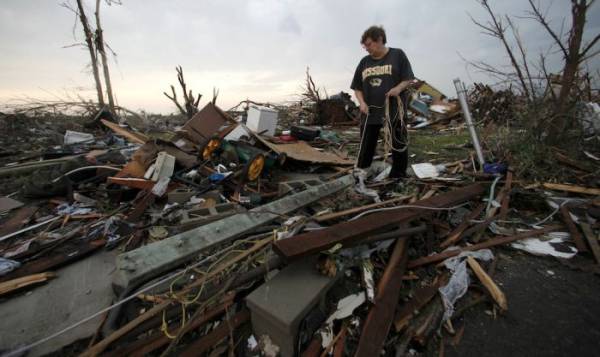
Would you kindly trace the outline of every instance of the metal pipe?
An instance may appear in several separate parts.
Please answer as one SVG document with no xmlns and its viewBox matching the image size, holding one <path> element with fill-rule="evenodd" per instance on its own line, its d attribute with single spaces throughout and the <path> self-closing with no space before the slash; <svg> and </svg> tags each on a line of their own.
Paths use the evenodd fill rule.
<svg viewBox="0 0 600 357">
<path fill-rule="evenodd" d="M 485 162 L 479 141 L 473 122 L 471 114 L 468 105 L 467 100 L 466 89 L 464 85 L 459 78 L 453 80 L 457 92 L 458 98 L 460 102 L 464 117 L 472 139 L 480 166 L 482 169 Z"/>
</svg>

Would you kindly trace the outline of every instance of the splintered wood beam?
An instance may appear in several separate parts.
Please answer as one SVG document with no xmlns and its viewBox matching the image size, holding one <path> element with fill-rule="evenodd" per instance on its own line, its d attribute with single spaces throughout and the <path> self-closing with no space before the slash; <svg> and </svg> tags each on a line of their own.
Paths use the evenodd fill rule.
<svg viewBox="0 0 600 357">
<path fill-rule="evenodd" d="M 449 208 L 479 196 L 485 192 L 485 187 L 479 184 L 475 184 L 445 193 L 414 203 L 415 208 L 401 208 L 394 210 L 382 211 L 351 221 L 341 223 L 322 230 L 314 231 L 298 235 L 284 240 L 280 240 L 274 243 L 274 249 L 281 256 L 289 260 L 298 258 L 322 251 L 330 248 L 337 244 L 347 245 L 365 238 L 379 230 L 407 223 L 432 213 L 436 209 Z"/>
<path fill-rule="evenodd" d="M 585 237 L 591 249 L 591 251 L 596 261 L 596 262 L 600 264 L 600 245 L 597 238 L 593 236 L 593 232 L 589 224 L 585 223 L 581 223 L 580 225 L 584 234 Z"/>
<path fill-rule="evenodd" d="M 581 234 L 572 219 L 568 207 L 565 205 L 561 205 L 560 210 L 563 222 L 566 224 L 569 231 L 578 251 L 581 252 L 587 252 L 588 249 L 585 243 Z"/>
<path fill-rule="evenodd" d="M 362 357 L 379 356 L 394 318 L 395 310 L 398 304 L 402 279 L 407 263 L 407 248 L 408 246 L 406 238 L 401 240 L 397 240 L 388 263 L 383 274 L 377 286 L 377 294 L 375 300 L 375 304 L 369 312 L 364 322 L 360 339 L 355 356 Z"/>
<path fill-rule="evenodd" d="M 591 188 L 573 185 L 566 184 L 543 183 L 543 187 L 552 190 L 562 191 L 576 193 L 592 195 L 600 195 L 600 189 Z"/>
<path fill-rule="evenodd" d="M 144 145 L 149 139 L 148 137 L 143 134 L 131 131 L 121 127 L 117 124 L 103 119 L 101 119 L 102 124 L 110 129 L 118 135 L 123 136 L 131 142 Z"/>
<path fill-rule="evenodd" d="M 477 277 L 487 290 L 491 296 L 501 309 L 501 310 L 506 311 L 508 307 L 506 298 L 504 294 L 490 276 L 485 272 L 481 266 L 475 259 L 470 256 L 467 257 L 467 262 Z"/>
<path fill-rule="evenodd" d="M 34 274 L 0 283 L 0 296 L 20 289 L 28 286 L 44 282 L 48 280 L 56 277 L 56 274 L 52 272 L 46 272 L 44 273 Z"/>
<path fill-rule="evenodd" d="M 493 238 L 487 241 L 469 246 L 423 257 L 413 260 L 408 263 L 408 268 L 411 269 L 421 266 L 442 261 L 448 258 L 458 255 L 464 251 L 475 251 L 509 243 L 523 239 L 532 237 L 555 231 L 561 228 L 561 226 L 556 225 L 550 226 L 540 229 L 536 229 L 521 233 L 513 236 Z"/>
<path fill-rule="evenodd" d="M 441 248 L 445 248 L 455 243 L 460 240 L 464 231 L 468 228 L 471 223 L 471 221 L 480 215 L 486 207 L 486 203 L 481 203 L 476 207 L 475 207 L 461 223 L 450 233 L 449 233 L 447 238 L 440 245 Z"/>
</svg>

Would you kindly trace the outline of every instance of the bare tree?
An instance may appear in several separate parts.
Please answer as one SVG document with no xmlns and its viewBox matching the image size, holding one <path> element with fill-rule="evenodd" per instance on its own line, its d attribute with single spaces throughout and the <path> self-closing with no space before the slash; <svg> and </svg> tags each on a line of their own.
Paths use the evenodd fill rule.
<svg viewBox="0 0 600 357">
<path fill-rule="evenodd" d="M 309 72 L 309 67 L 307 67 L 306 72 L 306 78 L 304 92 L 302 95 L 304 97 L 308 100 L 317 103 L 321 100 L 321 95 L 314 82 Z"/>
<path fill-rule="evenodd" d="M 491 21 L 486 24 L 482 24 L 471 17 L 471 20 L 482 29 L 484 34 L 499 39 L 502 43 L 509 57 L 517 76 L 524 94 L 529 99 L 531 99 L 531 95 L 525 80 L 525 77 L 506 37 L 506 33 L 507 27 L 503 24 L 502 19 L 495 15 L 489 5 L 487 0 L 477 0 L 486 10 L 490 14 Z M 518 34 L 514 33 L 515 37 L 518 37 Z"/>
<path fill-rule="evenodd" d="M 595 0 L 571 0 L 571 12 L 570 25 L 567 39 L 563 34 L 564 21 L 559 31 L 553 28 L 547 16 L 547 11 L 542 9 L 540 3 L 533 0 L 528 0 L 530 9 L 523 18 L 536 20 L 549 35 L 553 42 L 546 53 L 540 53 L 537 65 L 529 61 L 527 51 L 515 22 L 508 16 L 501 17 L 495 14 L 489 4 L 488 0 L 477 0 L 490 16 L 490 21 L 485 24 L 477 21 L 471 17 L 472 21 L 483 30 L 484 34 L 497 38 L 502 44 L 509 58 L 512 71 L 508 71 L 483 62 L 467 62 L 476 68 L 506 83 L 517 82 L 530 103 L 539 99 L 537 95 L 539 86 L 545 85 L 549 94 L 548 98 L 552 101 L 551 106 L 543 105 L 545 113 L 540 118 L 539 128 L 544 128 L 549 140 L 553 140 L 559 134 L 564 132 L 574 122 L 572 112 L 576 97 L 573 92 L 580 89 L 578 83 L 586 84 L 586 73 L 580 73 L 582 63 L 600 52 L 592 50 L 600 38 L 600 34 L 595 35 L 589 43 L 582 44 L 587 12 Z M 548 58 L 558 53 L 562 56 L 563 64 L 559 75 L 554 75 L 548 69 Z M 559 93 L 555 93 L 552 89 L 555 84 L 560 85 Z M 510 32 L 513 36 L 513 41 L 506 35 Z"/>
<path fill-rule="evenodd" d="M 91 62 L 91 66 L 95 81 L 98 99 L 98 104 L 101 108 L 105 105 L 103 87 L 99 72 L 99 56 L 102 63 L 104 78 L 106 89 L 106 95 L 109 105 L 109 109 L 114 115 L 115 111 L 115 104 L 113 90 L 111 82 L 107 56 L 105 48 L 109 48 L 105 41 L 103 31 L 100 20 L 100 0 L 96 0 L 95 16 L 96 24 L 95 31 L 90 24 L 86 15 L 82 0 L 76 0 L 77 6 L 77 10 L 67 1 L 60 5 L 74 12 L 80 21 L 82 25 L 85 38 L 85 44 L 90 54 Z M 105 0 L 107 5 L 117 4 L 121 4 L 121 0 Z M 111 50 L 112 54 L 115 55 L 114 51 Z"/>
<path fill-rule="evenodd" d="M 182 89 L 184 101 L 184 104 L 182 105 L 178 102 L 176 91 L 174 86 L 170 84 L 171 92 L 173 94 L 169 95 L 166 91 L 162 93 L 173 102 L 177 107 L 181 114 L 182 114 L 188 118 L 191 118 L 194 114 L 198 112 L 198 105 L 202 95 L 198 94 L 195 98 L 191 89 L 188 91 L 184 78 L 183 70 L 181 66 L 176 66 L 177 77 L 178 81 Z M 216 102 L 216 98 L 218 94 L 218 91 L 213 90 L 213 102 Z"/>
<path fill-rule="evenodd" d="M 554 134 L 562 132 L 569 126 L 568 113 L 571 109 L 571 98 L 572 92 L 576 85 L 577 76 L 581 63 L 597 54 L 597 51 L 590 54 L 590 51 L 600 39 L 600 34 L 595 35 L 593 39 L 582 48 L 583 35 L 586 21 L 587 11 L 594 2 L 594 0 L 571 0 L 571 26 L 566 44 L 561 40 L 561 36 L 554 31 L 546 17 L 542 12 L 539 3 L 537 4 L 532 0 L 528 0 L 531 8 L 530 17 L 534 19 L 540 23 L 551 37 L 559 48 L 564 58 L 564 62 L 561 79 L 561 86 L 559 94 L 556 100 L 556 113 L 551 128 Z"/>
<path fill-rule="evenodd" d="M 89 23 L 82 4 L 82 0 L 77 0 L 77 6 L 78 8 L 77 13 L 82 25 L 84 31 L 85 39 L 90 55 L 91 61 L 91 65 L 96 86 L 97 94 L 98 98 L 98 102 L 100 106 L 104 106 L 104 102 L 102 86 L 99 74 L 98 67 L 98 60 L 96 54 L 96 48 L 94 44 L 94 39 L 93 32 L 91 31 Z M 67 3 L 62 5 L 69 8 Z"/>
<path fill-rule="evenodd" d="M 213 87 L 213 97 L 212 101 L 211 101 L 213 105 L 216 105 L 216 103 L 219 93 L 219 89 L 215 87 Z"/>
<path fill-rule="evenodd" d="M 112 113 L 115 113 L 115 106 L 114 99 L 107 58 L 105 48 L 105 44 L 104 39 L 103 30 L 101 26 L 100 15 L 100 0 L 96 0 L 96 9 L 95 13 L 96 23 L 96 47 L 101 58 L 102 62 L 103 71 L 107 93 L 107 96 L 109 104 L 109 108 Z M 119 2 L 110 0 L 106 0 L 108 5 L 110 5 L 113 3 L 121 3 Z"/>
</svg>

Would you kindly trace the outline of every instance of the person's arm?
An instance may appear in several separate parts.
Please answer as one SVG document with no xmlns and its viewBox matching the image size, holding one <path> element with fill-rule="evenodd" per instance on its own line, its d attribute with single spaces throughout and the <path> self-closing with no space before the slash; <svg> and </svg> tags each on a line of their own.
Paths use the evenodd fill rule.
<svg viewBox="0 0 600 357">
<path fill-rule="evenodd" d="M 364 98 L 363 92 L 360 90 L 354 90 L 355 97 L 356 97 L 359 103 L 360 112 L 364 114 L 368 114 L 368 106 L 365 101 Z"/>
<path fill-rule="evenodd" d="M 352 82 L 350 87 L 354 92 L 355 96 L 359 103 L 360 112 L 366 115 L 368 114 L 368 106 L 364 98 L 362 78 L 363 59 L 359 63 L 355 71 Z"/>
<path fill-rule="evenodd" d="M 411 86 L 417 86 L 422 82 L 416 79 L 411 79 L 409 80 L 405 80 L 401 82 L 396 86 L 389 90 L 386 94 L 386 96 L 397 96 L 403 91 L 407 88 Z"/>
<path fill-rule="evenodd" d="M 413 73 L 411 64 L 403 50 L 400 50 L 398 67 L 399 65 L 400 76 L 401 82 L 386 93 L 386 96 L 397 96 L 403 91 L 407 88 L 411 86 L 417 86 L 421 81 L 416 80 Z"/>
</svg>

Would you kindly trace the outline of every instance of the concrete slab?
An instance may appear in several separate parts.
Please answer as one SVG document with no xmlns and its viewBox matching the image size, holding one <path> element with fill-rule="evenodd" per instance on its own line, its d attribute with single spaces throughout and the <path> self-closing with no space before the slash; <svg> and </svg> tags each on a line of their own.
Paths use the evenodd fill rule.
<svg viewBox="0 0 600 357">
<path fill-rule="evenodd" d="M 85 318 L 110 305 L 113 299 L 113 294 L 111 285 L 115 267 L 115 260 L 116 252 L 101 251 L 84 259 L 56 271 L 58 277 L 45 285 L 35 288 L 29 293 L 4 300 L 0 304 L 0 351 L 9 351 L 37 341 L 69 326 Z M 79 339 L 85 338 L 93 335 L 101 322 L 100 316 L 31 350 L 28 356 L 40 356 L 54 351 Z"/>
</svg>

